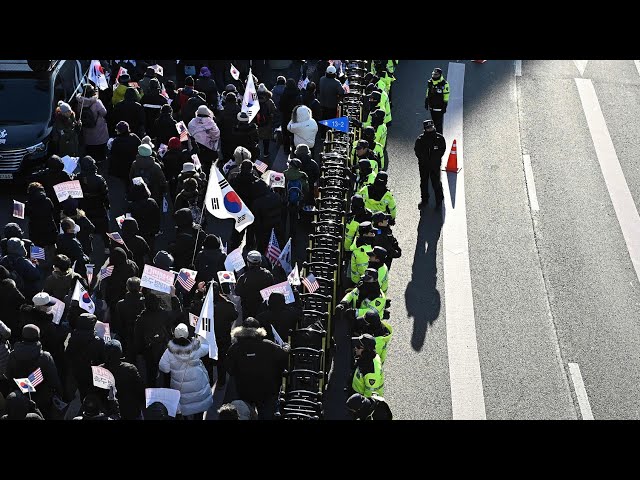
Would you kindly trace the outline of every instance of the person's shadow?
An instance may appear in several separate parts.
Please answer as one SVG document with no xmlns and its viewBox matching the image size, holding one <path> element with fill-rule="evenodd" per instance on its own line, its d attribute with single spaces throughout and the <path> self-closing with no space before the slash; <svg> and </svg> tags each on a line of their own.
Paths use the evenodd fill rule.
<svg viewBox="0 0 640 480">
<path fill-rule="evenodd" d="M 419 222 L 417 240 L 412 268 L 412 275 L 405 292 L 405 302 L 408 318 L 413 317 L 414 321 L 411 342 L 412 348 L 416 351 L 420 351 L 423 347 L 428 327 L 439 317 L 441 306 L 441 299 L 440 292 L 436 289 L 437 275 L 437 247 L 443 224 L 443 217 L 439 212 L 435 212 L 431 207 L 427 207 L 422 213 Z"/>
</svg>

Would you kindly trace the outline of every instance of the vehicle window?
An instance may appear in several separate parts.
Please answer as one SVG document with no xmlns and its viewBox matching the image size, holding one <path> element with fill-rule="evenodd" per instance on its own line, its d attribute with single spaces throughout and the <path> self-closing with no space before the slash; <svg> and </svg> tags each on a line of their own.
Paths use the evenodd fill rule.
<svg viewBox="0 0 640 480">
<path fill-rule="evenodd" d="M 64 89 L 65 96 L 64 100 L 69 101 L 74 91 L 77 86 L 75 73 L 77 64 L 75 60 L 66 60 L 61 67 L 58 75 L 58 79 L 61 79 L 63 89 Z"/>
<path fill-rule="evenodd" d="M 49 78 L 40 79 L 30 78 L 0 78 L 0 125 L 23 124 L 42 122 L 48 122 L 50 118 L 53 93 L 51 89 Z"/>
</svg>

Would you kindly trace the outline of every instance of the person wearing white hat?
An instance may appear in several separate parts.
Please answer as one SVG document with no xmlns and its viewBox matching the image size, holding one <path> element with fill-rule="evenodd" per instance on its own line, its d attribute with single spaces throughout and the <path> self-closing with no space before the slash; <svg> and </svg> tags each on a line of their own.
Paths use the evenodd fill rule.
<svg viewBox="0 0 640 480">
<path fill-rule="evenodd" d="M 197 335 L 189 340 L 189 329 L 184 323 L 180 323 L 174 330 L 174 338 L 169 343 L 159 362 L 159 370 L 170 377 L 168 388 L 179 390 L 180 396 L 178 411 L 182 416 L 193 419 L 202 419 L 203 415 L 213 404 L 213 398 L 209 382 L 209 377 L 201 358 L 207 356 L 209 352 L 209 346 L 204 338 Z"/>
<path fill-rule="evenodd" d="M 326 70 L 326 75 L 320 78 L 318 91 L 318 98 L 322 111 L 322 120 L 337 118 L 337 107 L 345 92 L 341 84 L 336 75 L 336 69 L 333 65 L 329 65 Z M 324 134 L 324 128 L 322 132 Z"/>
<path fill-rule="evenodd" d="M 198 156 L 205 170 L 209 172 L 212 162 L 218 158 L 218 151 L 220 135 L 220 130 L 213 118 L 213 112 L 205 105 L 200 105 L 197 109 L 195 117 L 188 123 L 188 129 L 190 134 L 198 144 L 199 150 Z"/>
</svg>

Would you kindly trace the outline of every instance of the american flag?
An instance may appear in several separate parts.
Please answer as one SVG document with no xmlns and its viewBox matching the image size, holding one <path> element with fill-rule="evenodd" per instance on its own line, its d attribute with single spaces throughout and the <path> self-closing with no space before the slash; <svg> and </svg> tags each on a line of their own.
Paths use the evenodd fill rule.
<svg viewBox="0 0 640 480">
<path fill-rule="evenodd" d="M 113 232 L 115 233 L 107 233 L 106 235 L 111 239 L 117 243 L 124 245 L 125 243 L 121 236 L 118 232 Z"/>
<path fill-rule="evenodd" d="M 306 278 L 301 279 L 301 281 L 306 287 L 310 293 L 313 293 L 320 288 L 320 286 L 317 280 L 313 274 L 309 274 Z"/>
<path fill-rule="evenodd" d="M 262 173 L 265 173 L 266 169 L 267 171 L 268 166 L 267 164 L 259 160 L 254 161 L 256 169 Z"/>
<path fill-rule="evenodd" d="M 43 382 L 44 378 L 40 367 L 39 367 L 27 377 L 31 383 L 33 387 L 35 387 L 41 383 Z"/>
<path fill-rule="evenodd" d="M 21 202 L 14 200 L 13 201 L 13 216 L 17 218 L 24 219 L 25 204 Z"/>
<path fill-rule="evenodd" d="M 30 249 L 30 256 L 32 259 L 36 259 L 45 260 L 45 252 L 43 248 L 38 246 L 32 245 Z"/>
<path fill-rule="evenodd" d="M 184 121 L 179 121 L 181 122 L 176 123 L 176 127 L 177 131 L 179 134 L 180 141 L 183 142 L 188 140 L 188 130 L 186 126 L 185 125 Z"/>
<path fill-rule="evenodd" d="M 266 256 L 271 262 L 273 264 L 279 263 L 278 260 L 281 254 L 281 250 L 279 244 L 275 235 L 274 229 L 272 229 L 271 237 L 269 243 L 268 248 L 267 246 Z"/>
<path fill-rule="evenodd" d="M 197 271 L 190 270 L 183 267 L 179 272 L 177 280 L 180 285 L 188 292 L 192 289 L 195 284 L 195 279 L 197 275 Z"/>
<path fill-rule="evenodd" d="M 98 276 L 100 280 L 104 279 L 112 275 L 114 267 L 113 265 L 109 265 L 111 266 L 101 268 Z"/>
</svg>

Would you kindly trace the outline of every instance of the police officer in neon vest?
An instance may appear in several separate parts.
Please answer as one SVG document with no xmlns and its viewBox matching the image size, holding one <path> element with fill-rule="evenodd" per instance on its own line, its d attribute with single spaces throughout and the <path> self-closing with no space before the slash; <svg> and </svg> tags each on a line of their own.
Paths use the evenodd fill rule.
<svg viewBox="0 0 640 480">
<path fill-rule="evenodd" d="M 368 253 L 373 250 L 372 244 L 375 238 L 376 231 L 374 230 L 370 221 L 366 221 L 359 224 L 358 229 L 358 234 L 351 246 L 350 273 L 350 277 L 353 283 L 356 284 L 369 266 L 369 257 Z"/>
<path fill-rule="evenodd" d="M 387 321 L 381 320 L 377 311 L 369 310 L 362 316 L 357 317 L 355 321 L 354 331 L 360 333 L 367 333 L 373 336 L 376 341 L 376 352 L 380 357 L 383 365 L 385 361 L 388 349 L 388 345 L 392 336 L 392 327 Z"/>
<path fill-rule="evenodd" d="M 433 70 L 431 79 L 429 79 L 425 98 L 425 108 L 431 112 L 431 117 L 435 124 L 436 131 L 441 134 L 443 133 L 443 117 L 446 112 L 450 94 L 449 85 L 442 73 L 442 69 L 437 67 Z"/>
<path fill-rule="evenodd" d="M 386 296 L 381 292 L 377 278 L 377 271 L 373 269 L 367 269 L 361 280 L 356 287 L 347 293 L 336 307 L 336 313 L 340 313 L 349 307 L 356 310 L 355 316 L 349 317 L 353 323 L 356 317 L 364 315 L 369 310 L 375 310 L 381 318 L 384 318 L 386 303 L 387 303 Z"/>
<path fill-rule="evenodd" d="M 365 202 L 365 207 L 368 208 L 374 212 L 379 211 L 390 214 L 392 219 L 395 219 L 396 215 L 396 202 L 394 197 L 390 190 L 387 187 L 388 176 L 387 172 L 379 171 L 373 184 L 362 188 L 358 193 L 362 196 Z"/>
<path fill-rule="evenodd" d="M 360 223 L 367 221 L 371 221 L 372 217 L 372 211 L 364 207 L 364 201 L 361 195 L 357 194 L 351 197 L 350 207 L 351 209 L 347 217 L 345 233 L 344 248 L 346 252 L 350 252 L 350 248 L 357 234 Z"/>
<path fill-rule="evenodd" d="M 385 263 L 387 255 L 387 250 L 379 246 L 374 246 L 372 250 L 368 252 L 369 260 L 368 268 L 375 269 L 378 273 L 378 280 L 381 290 L 386 295 L 388 287 L 388 268 Z"/>
<path fill-rule="evenodd" d="M 384 396 L 384 374 L 380 357 L 375 353 L 375 338 L 367 333 L 360 336 L 351 338 L 356 358 L 356 367 L 352 381 L 352 388 L 354 392 L 359 393 L 369 399 L 374 393 L 380 396 Z"/>
<path fill-rule="evenodd" d="M 373 226 L 377 230 L 375 239 L 372 245 L 383 247 L 387 253 L 385 263 L 390 270 L 393 258 L 401 258 L 402 251 L 397 240 L 393 235 L 390 225 L 391 218 L 390 215 L 380 212 L 375 212 L 370 219 Z"/>
</svg>

